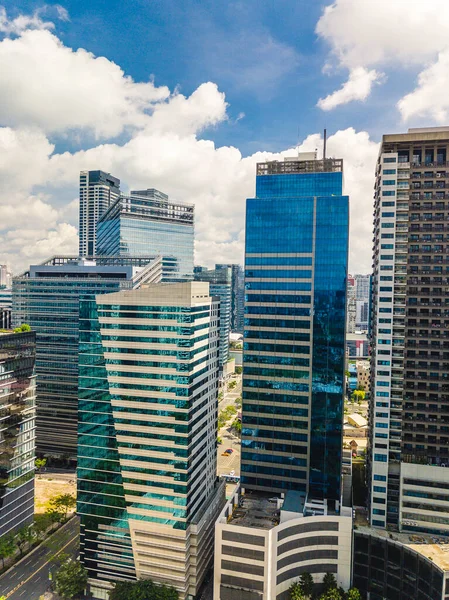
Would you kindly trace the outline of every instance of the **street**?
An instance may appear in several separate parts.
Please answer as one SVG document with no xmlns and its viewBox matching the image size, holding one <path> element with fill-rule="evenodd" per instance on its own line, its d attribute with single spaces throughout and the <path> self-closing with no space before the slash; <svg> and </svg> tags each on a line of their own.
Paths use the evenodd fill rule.
<svg viewBox="0 0 449 600">
<path fill-rule="evenodd" d="M 230 427 L 230 422 L 236 417 L 232 417 L 229 422 L 225 427 L 221 428 L 218 434 L 224 442 L 217 447 L 217 474 L 222 475 L 229 474 L 233 470 L 236 476 L 240 475 L 240 438 L 234 434 Z M 242 395 L 242 378 L 239 374 L 234 380 L 237 382 L 237 386 L 231 391 L 226 392 L 224 399 L 219 404 L 219 413 L 229 405 L 234 405 L 236 399 Z M 233 453 L 229 456 L 222 456 L 223 452 L 228 448 L 233 449 Z"/>
<path fill-rule="evenodd" d="M 44 542 L 33 552 L 24 557 L 22 561 L 14 566 L 4 575 L 0 579 L 0 595 L 5 595 L 8 600 L 37 600 L 47 589 L 49 585 L 49 568 L 55 574 L 57 567 L 54 563 L 49 562 L 49 557 L 54 554 L 55 550 L 49 549 Z M 59 552 L 64 552 L 74 557 L 78 556 L 79 542 L 79 519 L 75 516 L 66 524 L 49 538 L 53 544 L 57 542 Z"/>
</svg>

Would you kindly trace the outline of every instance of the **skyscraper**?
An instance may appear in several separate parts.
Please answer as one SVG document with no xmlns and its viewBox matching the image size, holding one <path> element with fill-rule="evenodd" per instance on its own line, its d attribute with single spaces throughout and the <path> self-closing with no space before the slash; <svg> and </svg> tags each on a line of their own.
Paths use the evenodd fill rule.
<svg viewBox="0 0 449 600">
<path fill-rule="evenodd" d="M 368 463 L 370 476 L 370 519 L 372 525 L 384 528 L 388 526 L 401 530 L 449 534 L 449 353 L 448 244 L 449 128 L 411 129 L 405 134 L 384 135 L 376 167 L 373 261 L 374 265 L 372 307 L 372 374 Z"/>
<path fill-rule="evenodd" d="M 8 266 L 9 265 L 0 265 L 0 288 L 10 288 L 12 283 L 12 274 Z"/>
<path fill-rule="evenodd" d="M 1 431 L 0 442 L 0 537 L 13 531 L 21 526 L 32 522 L 34 514 L 35 431 L 35 400 L 36 386 L 34 366 L 35 360 L 35 332 L 9 333 L 0 333 L 0 370 L 1 374 L 0 393 L 0 427 Z"/>
<path fill-rule="evenodd" d="M 78 410 L 78 361 L 79 305 L 80 299 L 93 297 L 97 294 L 110 292 L 122 289 L 132 289 L 145 282 L 161 281 L 165 272 L 170 275 L 174 267 L 173 260 L 159 258 L 148 264 L 148 259 L 113 257 L 95 261 L 79 260 L 74 257 L 54 257 L 41 265 L 34 265 L 26 272 L 13 279 L 13 304 L 14 326 L 27 322 L 36 333 L 36 370 L 39 380 L 37 399 L 37 451 L 56 458 L 76 458 Z"/>
<path fill-rule="evenodd" d="M 93 300 L 81 302 L 80 362 L 80 412 L 78 458 L 78 511 L 81 521 L 81 560 L 89 572 L 92 591 L 96 597 L 104 598 L 105 589 L 118 579 L 148 578 L 176 586 L 181 599 L 196 595 L 212 559 L 214 522 L 224 503 L 224 488 L 216 479 L 216 446 L 218 399 L 218 302 L 210 297 L 208 283 L 184 283 L 151 285 L 135 291 L 125 291 L 98 296 Z"/>
<path fill-rule="evenodd" d="M 232 333 L 243 333 L 244 305 L 244 280 L 242 267 L 238 264 L 216 264 L 214 269 L 226 269 L 230 268 L 232 272 L 231 304 L 231 321 L 230 325 Z"/>
<path fill-rule="evenodd" d="M 167 195 L 155 189 L 149 189 L 144 191 L 132 191 L 129 196 L 122 194 L 99 219 L 97 227 L 97 255 L 102 256 L 144 256 L 167 255 L 174 256 L 178 262 L 177 280 L 192 279 L 193 273 L 194 241 L 194 205 L 170 202 Z"/>
<path fill-rule="evenodd" d="M 79 200 L 79 255 L 82 257 L 96 255 L 96 231 L 98 219 L 120 195 L 120 180 L 106 172 L 99 170 L 93 171 L 80 171 L 80 177 Z"/>
<path fill-rule="evenodd" d="M 295 490 L 332 501 L 340 501 L 340 486 L 345 355 L 345 328 L 348 234 L 348 197 L 342 195 L 343 165 L 340 159 L 313 160 L 299 158 L 257 164 L 256 197 L 247 200 L 245 266 L 245 312 L 242 429 L 242 486 L 248 489 L 278 491 Z"/>
<path fill-rule="evenodd" d="M 231 268 L 218 268 L 216 265 L 216 269 L 194 268 L 195 273 L 194 276 L 196 281 L 204 281 L 209 283 L 210 295 L 219 297 L 220 301 L 219 310 L 220 336 L 219 358 L 220 370 L 223 371 L 223 365 L 228 361 L 229 355 L 229 336 L 231 328 L 232 281 L 232 272 Z"/>
<path fill-rule="evenodd" d="M 241 462 L 241 487 L 225 506 L 216 524 L 214 600 L 287 600 L 291 597 L 290 586 L 305 572 L 312 574 L 317 593 L 326 573 L 334 573 L 339 585 L 347 589 L 351 582 L 352 511 L 351 497 L 351 461 L 342 452 L 342 430 L 345 360 L 345 327 L 349 209 L 348 197 L 342 195 L 343 163 L 337 159 L 316 160 L 314 152 L 291 159 L 257 164 L 256 197 L 247 200 L 246 217 L 244 350 Z"/>
</svg>

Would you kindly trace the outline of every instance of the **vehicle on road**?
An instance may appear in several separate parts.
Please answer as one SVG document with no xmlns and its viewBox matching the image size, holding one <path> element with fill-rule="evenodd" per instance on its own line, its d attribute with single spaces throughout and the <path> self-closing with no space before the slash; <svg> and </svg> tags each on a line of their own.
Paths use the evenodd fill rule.
<svg viewBox="0 0 449 600">
<path fill-rule="evenodd" d="M 225 450 L 226 453 L 231 454 L 235 451 L 231 448 L 229 448 Z"/>
</svg>

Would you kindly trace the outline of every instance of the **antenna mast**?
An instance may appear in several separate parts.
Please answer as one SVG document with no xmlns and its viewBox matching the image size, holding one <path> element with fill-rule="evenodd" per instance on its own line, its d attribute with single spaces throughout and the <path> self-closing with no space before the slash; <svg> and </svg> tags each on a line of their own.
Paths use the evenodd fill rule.
<svg viewBox="0 0 449 600">
<path fill-rule="evenodd" d="M 323 149 L 323 160 L 326 159 L 326 153 L 327 135 L 327 131 L 325 127 L 324 131 L 324 135 L 323 140 L 324 138 Z"/>
</svg>

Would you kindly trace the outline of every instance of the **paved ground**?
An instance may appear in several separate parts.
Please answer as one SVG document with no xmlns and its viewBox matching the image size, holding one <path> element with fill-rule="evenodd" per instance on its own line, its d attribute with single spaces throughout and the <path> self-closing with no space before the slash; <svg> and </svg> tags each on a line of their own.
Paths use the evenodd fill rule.
<svg viewBox="0 0 449 600">
<path fill-rule="evenodd" d="M 233 469 L 236 475 L 240 475 L 240 441 L 238 437 L 234 435 L 230 427 L 230 423 L 235 417 L 228 422 L 228 426 L 224 427 L 218 432 L 224 443 L 218 446 L 217 475 L 229 474 Z M 234 379 L 238 382 L 236 388 L 230 392 L 226 392 L 224 399 L 219 404 L 219 412 L 228 406 L 235 403 L 236 398 L 241 397 L 241 374 Z M 222 456 L 223 451 L 229 448 L 235 450 L 230 456 Z"/>
<path fill-rule="evenodd" d="M 49 574 L 50 568 L 54 574 L 58 567 L 49 561 L 49 557 L 56 552 L 48 547 L 43 543 L 34 552 L 28 555 L 18 564 L 13 567 L 4 575 L 0 579 L 0 595 L 5 595 L 8 600 L 37 600 L 49 588 Z M 52 544 L 56 542 L 59 550 L 74 557 L 78 556 L 79 542 L 79 519 L 75 517 L 51 536 Z"/>
</svg>

